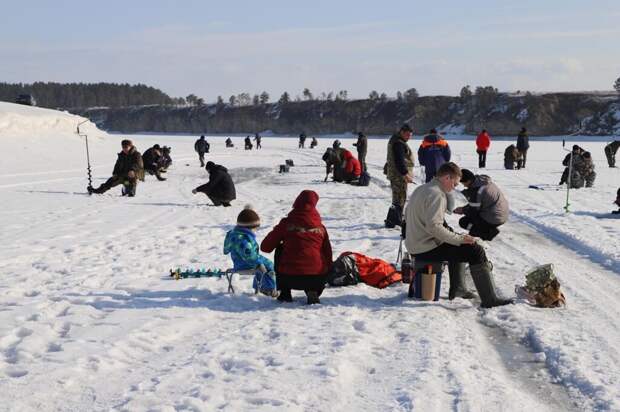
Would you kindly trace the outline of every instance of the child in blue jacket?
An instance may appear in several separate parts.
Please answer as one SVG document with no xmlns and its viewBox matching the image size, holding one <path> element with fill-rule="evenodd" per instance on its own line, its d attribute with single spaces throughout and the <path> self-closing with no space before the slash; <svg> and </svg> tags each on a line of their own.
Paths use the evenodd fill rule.
<svg viewBox="0 0 620 412">
<path fill-rule="evenodd" d="M 253 286 L 256 292 L 260 291 L 262 293 L 273 297 L 277 296 L 277 292 L 273 262 L 259 254 L 259 248 L 256 238 L 255 231 L 260 225 L 260 219 L 256 212 L 252 210 L 250 206 L 246 206 L 238 216 L 235 228 L 226 233 L 223 251 L 225 255 L 230 253 L 234 270 L 255 270 L 255 274 L 253 282 Z"/>
</svg>

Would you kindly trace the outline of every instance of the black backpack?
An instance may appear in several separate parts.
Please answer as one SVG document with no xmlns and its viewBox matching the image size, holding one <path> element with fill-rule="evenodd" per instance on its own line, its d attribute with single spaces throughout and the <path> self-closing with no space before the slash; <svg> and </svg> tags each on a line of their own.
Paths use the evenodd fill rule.
<svg viewBox="0 0 620 412">
<path fill-rule="evenodd" d="M 368 186 L 370 182 L 371 178 L 371 176 L 365 171 L 363 171 L 360 176 L 357 184 L 359 185 L 357 186 Z"/>
<path fill-rule="evenodd" d="M 328 273 L 327 282 L 332 286 L 344 286 L 355 285 L 360 281 L 359 274 L 354 256 L 350 255 L 345 255 L 337 258 L 333 263 L 330 272 Z"/>
</svg>

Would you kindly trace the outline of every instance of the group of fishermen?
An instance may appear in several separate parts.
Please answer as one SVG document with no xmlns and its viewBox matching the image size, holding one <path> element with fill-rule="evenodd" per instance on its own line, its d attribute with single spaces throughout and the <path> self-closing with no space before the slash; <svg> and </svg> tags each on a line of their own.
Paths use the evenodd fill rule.
<svg viewBox="0 0 620 412">
<path fill-rule="evenodd" d="M 123 185 L 122 192 L 122 196 L 135 197 L 138 181 L 145 181 L 145 174 L 154 175 L 160 181 L 164 181 L 167 179 L 162 177 L 162 173 L 166 173 L 168 168 L 173 163 L 170 154 L 171 148 L 167 146 L 162 147 L 158 144 L 153 145 L 142 154 L 136 149 L 131 140 L 125 139 L 121 141 L 121 152 L 118 153 L 116 162 L 112 172 L 112 176 L 99 186 L 95 188 L 90 185 L 86 188 L 89 194 L 102 194 L 114 187 L 119 185 Z"/>
</svg>

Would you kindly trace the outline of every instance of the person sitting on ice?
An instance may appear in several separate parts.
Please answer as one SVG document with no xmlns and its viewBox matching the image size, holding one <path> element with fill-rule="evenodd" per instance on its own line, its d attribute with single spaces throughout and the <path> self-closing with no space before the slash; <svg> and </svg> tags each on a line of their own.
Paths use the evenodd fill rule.
<svg viewBox="0 0 620 412">
<path fill-rule="evenodd" d="M 319 298 L 324 288 L 329 270 L 332 264 L 332 249 L 327 231 L 316 208 L 319 198 L 316 192 L 308 190 L 304 190 L 297 196 L 291 212 L 277 224 L 261 243 L 261 251 L 269 253 L 275 250 L 275 261 L 277 285 L 280 292 L 279 301 L 286 302 L 292 302 L 291 290 L 304 290 L 307 296 L 307 304 L 321 303 Z"/>
<path fill-rule="evenodd" d="M 615 201 L 614 202 L 619 208 L 617 211 L 613 211 L 610 213 L 615 214 L 620 214 L 620 188 L 617 191 L 617 196 Z"/>
<path fill-rule="evenodd" d="M 144 169 L 149 175 L 155 175 L 159 181 L 165 181 L 166 179 L 161 176 L 161 167 L 163 160 L 163 156 L 160 145 L 156 144 L 145 151 L 142 156 L 143 159 Z"/>
<path fill-rule="evenodd" d="M 231 138 L 230 137 L 226 139 L 225 143 L 227 148 L 231 148 L 235 146 L 234 145 Z"/>
<path fill-rule="evenodd" d="M 208 161 L 205 168 L 209 174 L 209 181 L 205 184 L 198 187 L 192 190 L 193 195 L 199 192 L 206 194 L 215 206 L 220 206 L 229 207 L 232 200 L 236 199 L 236 192 L 234 183 L 226 168 L 211 161 Z"/>
<path fill-rule="evenodd" d="M 510 144 L 505 150 L 504 155 L 504 165 L 505 169 L 512 170 L 516 169 L 515 168 L 515 163 L 518 161 L 520 154 L 518 150 L 514 144 Z"/>
<path fill-rule="evenodd" d="M 569 174 L 569 169 L 572 169 L 577 159 L 584 153 L 584 149 L 579 146 L 575 144 L 572 148 L 572 151 L 566 155 L 562 163 L 565 168 L 562 175 L 560 180 L 559 185 L 563 185 L 567 182 Z"/>
<path fill-rule="evenodd" d="M 118 185 L 123 184 L 122 196 L 135 197 L 138 180 L 144 181 L 144 167 L 142 157 L 133 144 L 131 140 L 126 139 L 121 142 L 122 151 L 118 153 L 118 157 L 113 170 L 112 175 L 109 179 L 97 188 L 90 186 L 87 189 L 89 193 L 101 194 Z"/>
<path fill-rule="evenodd" d="M 468 169 L 461 169 L 462 176 L 460 182 L 467 188 L 462 192 L 469 202 L 466 206 L 454 208 L 453 213 L 465 215 L 459 221 L 459 225 L 463 228 L 468 230 L 470 235 L 476 237 L 489 241 L 499 234 L 498 227 L 502 225 L 507 221 L 509 214 L 509 205 L 507 200 L 496 184 L 486 175 L 476 175 Z"/>
<path fill-rule="evenodd" d="M 430 182 L 417 187 L 409 198 L 405 213 L 406 217 L 405 240 L 407 251 L 417 259 L 433 262 L 469 262 L 470 272 L 481 300 L 481 307 L 488 308 L 513 303 L 512 299 L 502 299 L 497 295 L 492 272 L 493 267 L 487 258 L 484 248 L 476 242 L 475 238 L 468 234 L 463 235 L 452 232 L 445 227 L 445 216 L 447 209 L 447 194 L 457 186 L 462 175 L 461 170 L 456 164 L 449 162 L 440 166 L 434 179 Z"/>
<path fill-rule="evenodd" d="M 358 180 L 362 172 L 360 162 L 353 156 L 351 152 L 345 149 L 343 154 L 344 166 L 344 170 L 343 179 L 346 183 L 350 183 L 354 181 Z"/>
<path fill-rule="evenodd" d="M 277 296 L 276 282 L 273 262 L 259 253 L 259 248 L 256 238 L 256 231 L 260 225 L 260 218 L 250 205 L 246 205 L 242 211 L 238 214 L 236 225 L 233 229 L 227 232 L 224 243 L 223 254 L 230 254 L 233 264 L 233 269 L 237 271 L 255 270 L 253 282 L 253 287 L 256 293 L 260 292 L 268 296 L 275 297 Z"/>
<path fill-rule="evenodd" d="M 244 141 L 245 146 L 244 147 L 245 150 L 252 150 L 253 146 L 250 136 L 246 136 L 246 137 Z"/>
<path fill-rule="evenodd" d="M 318 141 L 317 141 L 316 137 L 312 137 L 311 144 L 310 143 L 310 148 L 313 148 L 317 146 L 318 145 Z"/>
<path fill-rule="evenodd" d="M 596 172 L 594 172 L 594 165 L 592 161 L 591 155 L 589 152 L 585 152 L 581 155 L 573 158 L 573 164 L 570 181 L 571 188 L 575 188 L 589 187 L 593 186 L 596 176 Z"/>
</svg>

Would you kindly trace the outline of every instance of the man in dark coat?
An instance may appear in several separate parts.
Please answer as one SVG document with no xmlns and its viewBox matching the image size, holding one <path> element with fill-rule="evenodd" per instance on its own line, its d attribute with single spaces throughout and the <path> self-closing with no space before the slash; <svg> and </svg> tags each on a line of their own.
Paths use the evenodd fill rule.
<svg viewBox="0 0 620 412">
<path fill-rule="evenodd" d="M 231 148 L 235 146 L 234 145 L 231 138 L 230 137 L 226 139 L 225 143 L 227 148 Z"/>
<path fill-rule="evenodd" d="M 250 136 L 246 136 L 246 137 L 244 140 L 244 145 L 245 143 L 244 149 L 247 150 L 252 150 L 253 147 Z"/>
<path fill-rule="evenodd" d="M 201 163 L 201 167 L 204 167 L 205 163 L 204 162 L 204 155 L 209 152 L 210 144 L 205 140 L 205 136 L 201 135 L 200 137 L 195 143 L 194 147 L 196 152 L 198 153 L 200 162 Z"/>
<path fill-rule="evenodd" d="M 612 142 L 605 146 L 604 150 L 608 163 L 609 167 L 615 167 L 615 157 L 617 152 L 620 147 L 620 140 L 616 140 Z"/>
<path fill-rule="evenodd" d="M 388 177 L 392 191 L 392 203 L 384 223 L 387 228 L 391 228 L 402 225 L 402 215 L 406 201 L 407 189 L 407 184 L 413 182 L 413 169 L 414 165 L 413 154 L 407 142 L 411 137 L 413 131 L 409 124 L 404 124 L 397 133 L 391 136 L 388 142 L 387 155 L 387 161 L 384 167 L 384 172 Z"/>
<path fill-rule="evenodd" d="M 420 164 L 425 167 L 426 183 L 430 182 L 435 175 L 439 167 L 443 164 L 450 161 L 451 155 L 451 151 L 447 142 L 443 137 L 439 135 L 435 129 L 431 129 L 428 135 L 425 136 L 418 150 L 418 160 Z"/>
<path fill-rule="evenodd" d="M 299 143 L 298 147 L 300 148 L 304 148 L 305 146 L 306 135 L 305 133 L 301 133 L 299 136 Z"/>
<path fill-rule="evenodd" d="M 527 154 L 528 149 L 529 151 L 529 137 L 527 131 L 524 126 L 519 133 L 517 139 L 517 143 L 516 147 L 519 151 L 521 155 L 521 159 L 517 166 L 518 169 L 525 168 L 526 164 Z"/>
<path fill-rule="evenodd" d="M 368 141 L 366 136 L 361 132 L 359 132 L 357 142 L 353 144 L 356 147 L 358 155 L 358 159 L 361 166 L 362 172 L 367 171 L 365 160 L 367 152 L 367 147 Z"/>
<path fill-rule="evenodd" d="M 122 184 L 123 188 L 122 195 L 131 197 L 135 196 L 138 180 L 144 180 L 144 167 L 141 154 L 135 148 L 131 140 L 123 140 L 121 143 L 122 150 L 119 154 L 113 170 L 112 176 L 105 182 L 97 188 L 89 186 L 87 189 L 90 194 L 94 193 L 99 194 L 103 193 L 115 186 Z"/>
<path fill-rule="evenodd" d="M 151 175 L 155 175 L 159 181 L 165 181 L 166 179 L 161 176 L 160 172 L 164 161 L 161 149 L 159 145 L 155 144 L 154 146 L 148 149 L 144 152 L 142 156 L 144 167 L 144 171 Z"/>
<path fill-rule="evenodd" d="M 256 143 L 256 148 L 257 150 L 262 148 L 261 143 L 262 137 L 257 133 L 256 132 L 254 139 L 254 140 Z"/>
<path fill-rule="evenodd" d="M 499 232 L 498 227 L 502 225 L 507 221 L 509 214 L 509 205 L 507 200 L 496 184 L 486 175 L 476 175 L 468 169 L 461 169 L 462 175 L 460 182 L 467 188 L 462 192 L 469 202 L 466 206 L 454 209 L 454 213 L 465 215 L 459 221 L 459 225 L 463 228 L 468 230 L 470 235 L 476 237 L 489 241 L 493 239 Z"/>
<path fill-rule="evenodd" d="M 516 169 L 515 168 L 515 162 L 517 162 L 520 157 L 520 154 L 518 150 L 514 144 L 510 144 L 505 150 L 504 155 L 504 165 L 505 169 L 512 170 Z"/>
<path fill-rule="evenodd" d="M 572 169 L 578 157 L 582 155 L 584 151 L 582 148 L 577 145 L 573 145 L 572 152 L 567 154 L 564 159 L 562 163 L 565 168 L 562 175 L 560 180 L 559 185 L 563 185 L 567 182 L 569 174 L 569 169 Z M 570 163 L 572 159 L 572 164 Z"/>
<path fill-rule="evenodd" d="M 229 207 L 232 200 L 236 199 L 236 190 L 232 179 L 227 170 L 224 166 L 208 161 L 205 168 L 209 174 L 209 182 L 192 190 L 193 195 L 199 192 L 206 194 L 215 206 L 220 206 Z"/>
</svg>

